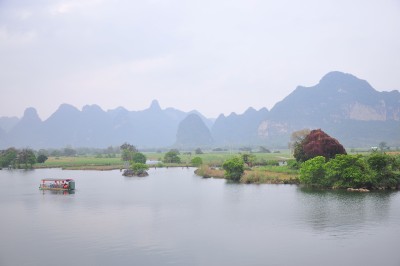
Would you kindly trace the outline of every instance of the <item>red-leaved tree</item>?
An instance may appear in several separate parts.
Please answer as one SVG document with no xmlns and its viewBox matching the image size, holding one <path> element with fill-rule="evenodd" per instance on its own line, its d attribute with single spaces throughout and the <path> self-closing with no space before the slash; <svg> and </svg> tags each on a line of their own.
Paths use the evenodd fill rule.
<svg viewBox="0 0 400 266">
<path fill-rule="evenodd" d="M 295 143 L 294 156 L 297 161 L 303 162 L 309 159 L 313 158 L 317 156 L 322 156 L 327 159 L 334 158 L 336 154 L 347 154 L 343 146 L 336 139 L 331 137 L 320 129 L 312 130 L 301 142 Z"/>
</svg>

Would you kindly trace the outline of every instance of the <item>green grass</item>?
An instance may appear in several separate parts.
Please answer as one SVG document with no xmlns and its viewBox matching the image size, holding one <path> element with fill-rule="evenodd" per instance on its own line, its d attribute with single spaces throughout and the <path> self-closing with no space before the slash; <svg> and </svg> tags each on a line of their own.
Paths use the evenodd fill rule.
<svg viewBox="0 0 400 266">
<path fill-rule="evenodd" d="M 44 164 L 36 164 L 34 168 L 52 168 L 75 169 L 96 169 L 100 170 L 117 169 L 123 168 L 124 164 L 121 160 L 120 156 L 113 158 L 101 158 L 94 156 L 79 156 L 67 157 L 61 156 L 59 157 L 50 157 Z M 224 161 L 236 155 L 239 155 L 239 152 L 212 152 L 201 154 L 195 154 L 193 153 L 190 155 L 182 153 L 178 156 L 181 158 L 181 164 L 164 164 L 165 166 L 174 167 L 179 167 L 189 165 L 191 161 L 194 157 L 198 157 L 202 158 L 204 164 L 214 166 L 221 166 Z M 256 162 L 260 162 L 284 160 L 286 158 L 293 158 L 289 152 L 283 152 L 281 153 L 253 153 L 256 158 Z M 149 160 L 163 160 L 165 153 L 152 153 L 144 153 Z"/>
<path fill-rule="evenodd" d="M 105 169 L 118 169 L 122 167 L 123 163 L 120 158 L 99 158 L 92 156 L 78 156 L 74 157 L 49 157 L 44 164 L 36 164 L 34 168 L 60 168 L 69 169 L 74 168 L 72 169 L 79 168 L 91 168 L 95 169 L 101 167 Z"/>
<path fill-rule="evenodd" d="M 221 166 L 224 161 L 236 155 L 241 154 L 238 152 L 212 152 L 201 154 L 196 154 L 192 153 L 191 155 L 183 154 L 181 151 L 180 157 L 183 164 L 188 163 L 189 165 L 192 158 L 196 157 L 200 157 L 203 161 L 204 164 L 216 166 Z M 293 157 L 288 150 L 287 152 L 277 153 L 253 153 L 256 157 L 256 162 L 263 162 L 272 160 L 277 161 L 282 160 L 293 159 Z M 148 159 L 152 159 L 159 160 L 164 158 L 164 153 L 145 153 Z"/>
</svg>

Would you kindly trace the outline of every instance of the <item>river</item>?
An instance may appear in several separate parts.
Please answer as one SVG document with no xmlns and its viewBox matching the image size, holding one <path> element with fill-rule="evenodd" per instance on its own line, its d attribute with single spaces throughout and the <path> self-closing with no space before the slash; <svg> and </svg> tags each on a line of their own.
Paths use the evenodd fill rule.
<svg viewBox="0 0 400 266">
<path fill-rule="evenodd" d="M 193 168 L 158 168 L 150 170 L 148 178 L 123 177 L 119 171 L 65 171 L 59 169 L 19 170 L 0 170 L 0 266 L 47 265 L 209 265 L 280 265 L 284 266 L 305 265 L 400 266 L 400 192 L 377 192 L 363 193 L 340 191 L 320 191 L 303 189 L 295 185 L 253 185 L 235 184 L 219 179 L 206 179 L 196 176 Z M 42 178 L 75 178 L 76 190 L 74 194 L 55 193 L 50 191 L 40 191 L 38 187 Z"/>
</svg>

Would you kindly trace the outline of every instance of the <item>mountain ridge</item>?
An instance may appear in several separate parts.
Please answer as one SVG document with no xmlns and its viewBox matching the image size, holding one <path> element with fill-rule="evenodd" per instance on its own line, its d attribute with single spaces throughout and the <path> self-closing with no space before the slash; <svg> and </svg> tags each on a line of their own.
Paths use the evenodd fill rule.
<svg viewBox="0 0 400 266">
<path fill-rule="evenodd" d="M 211 134 L 212 145 L 228 147 L 251 146 L 285 147 L 290 137 L 291 132 L 305 128 L 320 128 L 334 136 L 348 146 L 376 146 L 379 141 L 385 141 L 393 145 L 400 146 L 400 92 L 397 90 L 378 92 L 366 81 L 349 74 L 336 71 L 332 71 L 323 76 L 317 84 L 310 87 L 298 86 L 286 97 L 274 105 L 272 109 L 262 108 L 258 110 L 250 107 L 241 114 L 232 113 L 226 116 L 222 114 L 215 119 L 209 119 L 196 110 L 185 112 L 172 107 L 162 108 L 157 100 L 153 100 L 148 108 L 143 110 L 133 111 L 120 107 L 106 111 L 96 104 L 86 105 L 80 110 L 72 105 L 64 103 L 49 117 L 42 121 L 33 107 L 26 108 L 22 119 L 14 118 L 0 117 L 0 148 L 11 146 L 39 148 L 53 148 L 64 147 L 68 145 L 80 147 L 102 147 L 129 142 L 141 147 L 170 147 L 179 142 L 178 131 L 197 133 L 189 128 L 195 126 L 204 133 L 197 138 L 210 139 L 201 124 L 204 124 Z M 196 145 L 196 139 L 190 139 L 185 132 L 184 143 L 181 147 Z M 182 123 L 190 114 L 194 114 L 202 120 L 191 123 Z"/>
</svg>

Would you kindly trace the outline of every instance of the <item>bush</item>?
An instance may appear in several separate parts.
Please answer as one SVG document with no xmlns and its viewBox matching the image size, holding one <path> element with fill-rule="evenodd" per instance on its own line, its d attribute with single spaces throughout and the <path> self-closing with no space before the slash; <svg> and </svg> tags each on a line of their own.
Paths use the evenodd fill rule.
<svg viewBox="0 0 400 266">
<path fill-rule="evenodd" d="M 179 155 L 179 151 L 178 151 L 174 149 L 172 150 L 171 150 L 164 155 L 164 163 L 181 163 L 181 158 L 177 155 Z"/>
<path fill-rule="evenodd" d="M 197 167 L 203 164 L 203 160 L 199 157 L 194 157 L 191 161 L 191 163 L 192 165 Z"/>
<path fill-rule="evenodd" d="M 397 171 L 399 170 L 399 166 L 397 162 L 395 157 L 383 153 L 373 152 L 367 159 L 367 161 L 374 174 L 376 178 L 376 186 L 382 188 L 396 188 L 399 183 L 400 179 L 400 175 Z"/>
<path fill-rule="evenodd" d="M 46 155 L 42 154 L 40 154 L 37 158 L 37 163 L 44 163 L 48 158 Z"/>
<path fill-rule="evenodd" d="M 325 160 L 325 158 L 321 156 L 318 156 L 308 160 L 301 165 L 300 171 L 300 175 L 299 179 L 301 183 L 309 185 L 318 186 L 329 186 L 330 184 L 329 180 L 326 179 Z"/>
<path fill-rule="evenodd" d="M 325 157 L 318 156 L 308 160 L 301 165 L 300 172 L 300 178 L 301 183 L 309 185 L 336 188 L 395 188 L 399 186 L 400 182 L 399 164 L 396 162 L 396 158 L 385 154 L 375 153 L 366 158 L 360 155 L 347 155 L 339 154 L 333 159 L 325 163 Z"/>
<path fill-rule="evenodd" d="M 366 187 L 370 188 L 375 184 L 375 179 L 373 174 L 367 162 L 363 159 L 361 155 L 344 155 L 340 154 L 333 159 L 328 162 L 325 166 L 327 177 L 333 187 L 338 188 L 357 188 Z"/>
<path fill-rule="evenodd" d="M 235 181 L 239 181 L 244 172 L 244 162 L 242 158 L 238 156 L 237 156 L 235 157 L 234 157 L 225 161 L 222 166 L 225 171 L 225 174 L 226 178 Z"/>
<path fill-rule="evenodd" d="M 133 175 L 140 176 L 146 176 L 148 175 L 147 171 L 149 168 L 149 166 L 145 164 L 141 163 L 132 163 L 131 165 L 131 169 L 133 173 Z"/>
<path fill-rule="evenodd" d="M 132 161 L 136 163 L 140 163 L 145 164 L 147 159 L 145 155 L 143 153 L 137 152 L 133 154 L 132 155 Z"/>
</svg>

